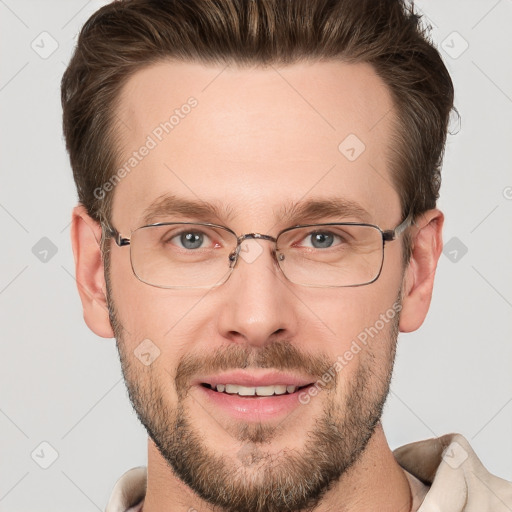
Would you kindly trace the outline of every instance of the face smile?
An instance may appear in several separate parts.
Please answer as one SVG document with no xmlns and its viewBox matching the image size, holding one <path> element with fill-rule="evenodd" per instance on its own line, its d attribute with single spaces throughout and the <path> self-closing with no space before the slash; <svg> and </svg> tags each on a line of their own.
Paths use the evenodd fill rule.
<svg viewBox="0 0 512 512">
<path fill-rule="evenodd" d="M 229 512 L 274 512 L 300 509 L 318 503 L 333 482 L 349 471 L 362 455 L 378 424 L 389 387 L 394 358 L 399 315 L 383 327 L 373 339 L 342 368 L 335 365 L 359 334 L 399 300 L 403 274 L 401 245 L 396 243 L 386 248 L 385 264 L 377 281 L 367 286 L 339 288 L 306 288 L 283 279 L 266 243 L 253 260 L 240 258 L 228 281 L 213 289 L 163 289 L 149 286 L 133 276 L 128 252 L 113 246 L 107 285 L 110 315 L 131 402 L 154 445 L 155 454 L 170 466 L 174 474 L 204 500 Z M 200 87 L 219 72 L 196 64 L 158 64 L 135 75 L 125 87 L 118 114 L 132 131 L 119 130 L 125 147 L 136 147 L 173 103 L 189 96 L 197 97 L 197 107 L 115 189 L 112 224 L 125 234 L 141 226 L 149 203 L 168 193 L 216 206 L 220 218 L 191 217 L 184 212 L 171 220 L 175 222 L 212 222 L 229 226 L 238 233 L 267 233 L 273 237 L 282 229 L 297 224 L 292 218 L 286 225 L 274 213 L 310 197 L 328 201 L 335 194 L 357 208 L 340 210 L 340 218 L 321 217 L 314 222 L 371 222 L 389 230 L 402 220 L 399 198 L 389 181 L 381 178 L 387 171 L 386 150 L 390 135 L 391 101 L 383 84 L 369 67 L 335 63 L 322 63 L 292 66 L 283 72 L 319 110 L 329 114 L 334 131 L 272 70 L 225 70 L 203 94 Z M 357 133 L 367 148 L 356 161 L 348 161 L 337 148 L 348 133 Z M 160 350 L 160 356 L 148 367 L 132 356 L 141 341 L 149 338 Z M 325 85 L 322 93 L 307 78 L 315 75 Z M 311 400 L 300 400 L 305 392 Z"/>
<path fill-rule="evenodd" d="M 311 385 L 312 381 L 297 376 L 274 372 L 262 374 L 253 374 L 242 371 L 237 371 L 206 377 L 196 384 L 201 389 L 205 399 L 215 407 L 222 408 L 224 413 L 244 421 L 262 421 L 283 416 L 299 405 L 298 395 L 301 390 Z"/>
<path fill-rule="evenodd" d="M 230 418 L 235 421 L 248 422 L 260 422 L 281 421 L 295 409 L 301 405 L 299 398 L 300 392 L 312 385 L 320 377 L 309 375 L 305 372 L 298 372 L 280 371 L 264 369 L 267 365 L 277 365 L 277 358 L 267 351 L 260 354 L 254 370 L 240 369 L 215 373 L 194 378 L 191 382 L 191 393 L 213 417 Z M 293 352 L 292 346 L 281 343 L 274 346 L 274 351 L 278 346 L 281 351 Z M 328 368 L 327 363 L 322 362 L 316 365 L 322 375 L 321 366 Z M 312 373 L 311 362 L 307 369 Z M 240 366 L 246 367 L 246 360 Z"/>
</svg>

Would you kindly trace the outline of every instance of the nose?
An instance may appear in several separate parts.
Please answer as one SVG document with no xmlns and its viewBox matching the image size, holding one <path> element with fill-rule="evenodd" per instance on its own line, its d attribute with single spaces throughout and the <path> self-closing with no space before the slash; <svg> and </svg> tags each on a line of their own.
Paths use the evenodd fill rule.
<svg viewBox="0 0 512 512">
<path fill-rule="evenodd" d="M 218 327 L 220 336 L 235 343 L 242 343 L 254 346 L 262 346 L 278 339 L 287 339 L 294 336 L 298 324 L 296 299 L 290 288 L 291 284 L 285 278 L 281 272 L 273 254 L 273 244 L 266 240 L 249 239 L 242 242 L 237 262 L 228 280 L 218 290 L 222 298 L 219 304 Z"/>
</svg>

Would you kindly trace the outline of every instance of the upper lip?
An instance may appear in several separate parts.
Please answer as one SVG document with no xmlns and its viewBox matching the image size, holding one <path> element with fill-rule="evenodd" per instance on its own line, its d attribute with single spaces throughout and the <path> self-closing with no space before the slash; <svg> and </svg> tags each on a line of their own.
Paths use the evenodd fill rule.
<svg viewBox="0 0 512 512">
<path fill-rule="evenodd" d="M 301 387 L 313 383 L 316 379 L 280 372 L 268 371 L 257 373 L 251 373 L 241 370 L 237 370 L 198 378 L 192 383 L 197 385 L 205 383 L 214 386 L 221 384 L 231 384 L 249 387 L 254 387 L 276 385 L 281 385 Z"/>
</svg>

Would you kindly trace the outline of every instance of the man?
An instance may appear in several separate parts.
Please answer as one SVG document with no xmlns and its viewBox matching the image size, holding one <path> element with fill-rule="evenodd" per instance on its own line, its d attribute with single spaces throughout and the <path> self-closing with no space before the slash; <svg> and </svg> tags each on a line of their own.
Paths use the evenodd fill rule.
<svg viewBox="0 0 512 512">
<path fill-rule="evenodd" d="M 224 511 L 228 512 L 335 511 L 503 511 L 512 509 L 512 485 L 486 472 L 464 437 L 454 434 L 412 444 L 390 452 L 380 421 L 391 378 L 398 332 L 418 330 L 428 311 L 442 240 L 443 213 L 436 208 L 441 162 L 454 89 L 442 60 L 420 29 L 418 16 L 400 1 L 220 0 L 216 2 L 131 0 L 106 5 L 90 18 L 80 34 L 77 48 L 63 79 L 64 132 L 81 203 L 73 211 L 72 237 L 77 279 L 87 325 L 100 337 L 115 337 L 131 402 L 148 435 L 148 467 L 128 471 L 115 486 L 106 511 Z"/>
</svg>

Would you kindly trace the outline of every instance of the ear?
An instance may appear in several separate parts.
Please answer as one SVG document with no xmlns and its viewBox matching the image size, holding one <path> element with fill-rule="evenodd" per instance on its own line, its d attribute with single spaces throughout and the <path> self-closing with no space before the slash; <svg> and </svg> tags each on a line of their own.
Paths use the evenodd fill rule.
<svg viewBox="0 0 512 512">
<path fill-rule="evenodd" d="M 427 314 L 431 300 L 436 268 L 442 249 L 442 229 L 444 221 L 444 214 L 436 208 L 425 212 L 417 218 L 412 228 L 411 238 L 412 252 L 410 261 L 405 272 L 402 288 L 402 307 L 399 326 L 401 332 L 410 332 L 420 328 Z"/>
<path fill-rule="evenodd" d="M 80 204 L 72 210 L 71 239 L 74 256 L 76 281 L 83 308 L 84 319 L 88 327 L 98 336 L 106 338 L 114 338 L 114 333 L 110 323 L 106 295 L 106 287 L 104 275 L 104 267 L 102 259 L 100 244 L 102 230 L 100 224 L 89 216 L 84 206 Z"/>
</svg>

